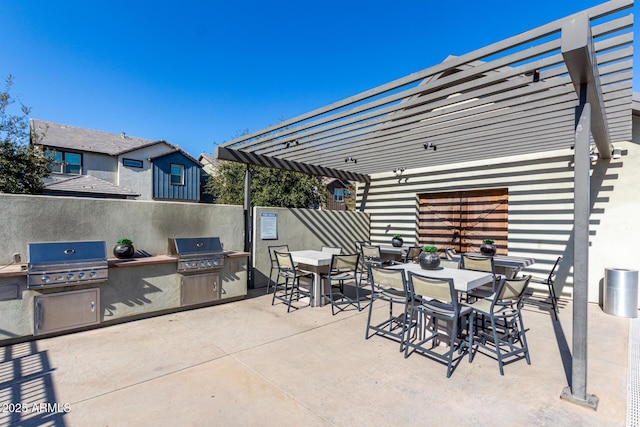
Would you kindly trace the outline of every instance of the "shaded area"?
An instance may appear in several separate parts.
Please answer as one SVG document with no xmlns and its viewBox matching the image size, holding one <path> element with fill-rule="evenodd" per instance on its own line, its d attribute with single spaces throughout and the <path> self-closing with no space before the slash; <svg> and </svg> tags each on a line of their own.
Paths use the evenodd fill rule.
<svg viewBox="0 0 640 427">
<path fill-rule="evenodd" d="M 47 352 L 38 350 L 37 342 L 33 341 L 6 346 L 0 349 L 0 424 L 30 427 L 34 426 L 51 426 L 62 427 L 66 425 L 64 418 L 65 414 L 71 410 L 70 402 L 57 402 L 52 374 L 54 370 L 51 366 Z"/>
</svg>

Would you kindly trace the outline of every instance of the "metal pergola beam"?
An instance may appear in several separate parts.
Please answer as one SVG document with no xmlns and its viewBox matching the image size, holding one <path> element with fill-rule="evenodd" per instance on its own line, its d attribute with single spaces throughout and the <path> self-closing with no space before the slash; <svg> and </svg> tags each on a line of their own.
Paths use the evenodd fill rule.
<svg viewBox="0 0 640 427">
<path fill-rule="evenodd" d="M 351 181 L 356 181 L 366 183 L 370 182 L 369 175 L 353 172 L 341 170 L 305 163 L 296 162 L 268 156 L 236 150 L 218 146 L 217 149 L 217 158 L 219 159 L 280 169 L 305 173 L 310 175 L 331 177 Z"/>
</svg>

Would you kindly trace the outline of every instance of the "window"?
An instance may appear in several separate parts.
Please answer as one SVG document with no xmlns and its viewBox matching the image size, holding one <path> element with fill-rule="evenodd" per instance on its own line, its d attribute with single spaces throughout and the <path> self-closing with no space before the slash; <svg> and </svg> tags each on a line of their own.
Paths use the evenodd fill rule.
<svg viewBox="0 0 640 427">
<path fill-rule="evenodd" d="M 142 168 L 143 166 L 143 161 L 141 160 L 123 158 L 122 161 L 123 165 L 129 167 L 138 168 Z"/>
<path fill-rule="evenodd" d="M 344 189 L 340 188 L 335 188 L 334 191 L 334 201 L 339 202 L 343 202 L 344 200 Z"/>
<path fill-rule="evenodd" d="M 170 181 L 171 185 L 184 185 L 184 165 L 176 164 L 171 164 L 171 168 Z"/>
<path fill-rule="evenodd" d="M 81 174 L 82 168 L 82 154 L 55 150 L 47 150 L 46 154 L 52 158 L 52 162 L 48 164 L 48 169 L 53 173 L 76 174 Z"/>
</svg>

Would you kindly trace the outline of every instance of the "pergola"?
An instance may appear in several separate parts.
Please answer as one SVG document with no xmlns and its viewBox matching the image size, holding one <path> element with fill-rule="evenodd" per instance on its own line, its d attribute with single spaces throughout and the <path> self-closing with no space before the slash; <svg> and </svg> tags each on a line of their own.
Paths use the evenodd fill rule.
<svg viewBox="0 0 640 427">
<path fill-rule="evenodd" d="M 613 0 L 464 55 L 448 57 L 441 63 L 391 82 L 223 144 L 218 147 L 217 158 L 363 182 L 367 187 L 372 175 L 440 165 L 454 165 L 461 162 L 543 152 L 572 147 L 575 155 L 574 168 L 574 291 L 572 384 L 562 392 L 562 397 L 595 408 L 598 399 L 586 393 L 586 359 L 590 157 L 596 155 L 606 160 L 615 154 L 615 141 L 631 140 L 633 16 L 628 12 L 633 0 Z M 246 209 L 249 216 L 247 175 Z"/>
</svg>

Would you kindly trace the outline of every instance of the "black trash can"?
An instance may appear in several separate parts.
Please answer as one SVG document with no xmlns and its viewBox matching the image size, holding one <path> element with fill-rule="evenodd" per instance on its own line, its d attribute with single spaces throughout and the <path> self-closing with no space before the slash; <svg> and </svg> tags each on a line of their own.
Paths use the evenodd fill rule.
<svg viewBox="0 0 640 427">
<path fill-rule="evenodd" d="M 637 318 L 638 312 L 638 270 L 610 268 L 606 268 L 604 279 L 603 308 L 605 313 L 621 317 Z"/>
</svg>

